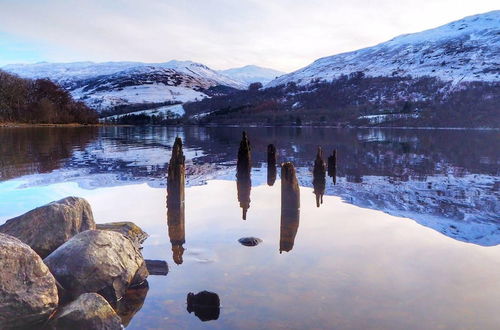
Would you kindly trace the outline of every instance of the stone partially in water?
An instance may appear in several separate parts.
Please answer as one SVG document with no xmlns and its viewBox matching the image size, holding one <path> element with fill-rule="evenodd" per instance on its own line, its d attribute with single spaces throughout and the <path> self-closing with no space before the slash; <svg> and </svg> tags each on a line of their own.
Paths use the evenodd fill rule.
<svg viewBox="0 0 500 330">
<path fill-rule="evenodd" d="M 255 246 L 261 243 L 262 241 L 263 240 L 255 237 L 245 237 L 239 239 L 238 242 L 245 246 Z"/>
<path fill-rule="evenodd" d="M 196 294 L 190 292 L 187 296 L 187 310 L 189 313 L 194 312 L 197 317 L 203 322 L 211 320 L 216 320 L 219 318 L 220 310 L 220 301 L 219 296 L 215 293 L 207 291 L 202 291 Z"/>
<path fill-rule="evenodd" d="M 2 271 L 0 278 L 0 329 L 17 329 L 27 327 L 31 327 L 36 328 L 36 325 L 46 321 L 58 304 L 58 298 L 56 282 L 52 274 L 39 256 L 30 247 L 14 237 L 0 233 L 0 267 Z"/>
<path fill-rule="evenodd" d="M 54 329 L 88 330 L 90 329 L 115 330 L 122 329 L 122 327 L 120 318 L 106 300 L 98 294 L 94 293 L 84 293 L 77 298 L 76 300 L 61 308 L 54 319 L 49 325 Z"/>
<path fill-rule="evenodd" d="M 59 282 L 68 292 L 71 297 L 75 298 L 84 293 L 96 292 L 102 295 L 113 305 L 121 298 L 130 285 L 141 283 L 148 275 L 143 257 L 138 247 L 123 235 L 114 231 L 90 230 L 77 235 L 57 249 L 44 260 L 52 273 Z"/>
<path fill-rule="evenodd" d="M 132 241 L 139 246 L 150 236 L 145 232 L 138 226 L 132 222 L 110 222 L 112 223 L 97 224 L 95 229 L 101 230 L 105 230 L 114 231 L 120 233 Z"/>
<path fill-rule="evenodd" d="M 16 237 L 28 245 L 43 258 L 44 258 L 75 235 L 83 231 L 96 228 L 90 205 L 85 199 L 76 197 L 68 197 L 61 200 L 42 206 L 15 218 L 8 220 L 4 225 L 0 226 L 0 232 Z"/>
<path fill-rule="evenodd" d="M 147 269 L 150 275 L 158 275 L 165 276 L 167 275 L 169 270 L 167 262 L 163 260 L 145 260 L 146 266 Z"/>
</svg>

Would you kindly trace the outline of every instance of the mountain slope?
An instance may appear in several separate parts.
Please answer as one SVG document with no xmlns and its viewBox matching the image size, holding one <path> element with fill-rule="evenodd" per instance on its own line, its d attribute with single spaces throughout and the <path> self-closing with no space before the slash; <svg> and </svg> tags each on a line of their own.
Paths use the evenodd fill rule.
<svg viewBox="0 0 500 330">
<path fill-rule="evenodd" d="M 241 67 L 237 68 L 233 68 L 225 70 L 219 70 L 218 72 L 231 78 L 235 80 L 242 81 L 249 85 L 255 82 L 262 82 L 260 83 L 265 84 L 286 73 L 269 68 L 265 68 L 253 65 L 248 65 Z"/>
<path fill-rule="evenodd" d="M 292 82 L 304 85 L 318 79 L 330 81 L 344 75 L 359 71 L 368 76 L 411 76 L 415 77 L 430 76 L 457 83 L 461 81 L 500 81 L 500 10 L 467 17 L 440 27 L 413 34 L 403 35 L 372 47 L 319 59 L 306 67 L 278 78 L 269 83 L 266 87 L 271 87 Z"/>
<path fill-rule="evenodd" d="M 91 62 L 57 63 L 20 64 L 4 66 L 4 70 L 26 78 L 47 78 L 59 84 L 69 91 L 77 99 L 98 110 L 106 110 L 116 106 L 155 103 L 191 101 L 208 97 L 204 90 L 217 86 L 227 86 L 238 89 L 246 89 L 246 84 L 221 74 L 202 64 L 189 61 L 171 61 L 163 63 L 151 64 L 136 62 L 117 62 L 95 63 Z"/>
</svg>

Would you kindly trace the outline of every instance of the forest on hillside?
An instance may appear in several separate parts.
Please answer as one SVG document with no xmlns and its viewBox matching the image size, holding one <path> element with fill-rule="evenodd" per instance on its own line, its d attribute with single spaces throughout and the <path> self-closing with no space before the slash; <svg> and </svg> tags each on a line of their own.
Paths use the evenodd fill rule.
<svg viewBox="0 0 500 330">
<path fill-rule="evenodd" d="M 65 124 L 70 123 L 93 124 L 98 122 L 98 114 L 83 103 L 74 101 L 69 93 L 59 86 L 47 79 L 36 79 L 38 80 L 24 79 L 0 70 L 0 123 L 20 123 Z"/>
<path fill-rule="evenodd" d="M 329 82 L 319 80 L 307 85 L 288 84 L 271 88 L 250 88 L 244 91 L 239 91 L 223 96 L 216 96 L 183 105 L 186 111 L 185 122 L 200 124 L 241 124 L 296 125 L 372 126 L 422 126 L 445 127 L 500 127 L 500 119 L 498 115 L 500 100 L 500 83 L 474 82 L 455 84 L 430 77 L 413 78 L 409 77 L 365 77 L 363 73 L 357 72 Z"/>
</svg>

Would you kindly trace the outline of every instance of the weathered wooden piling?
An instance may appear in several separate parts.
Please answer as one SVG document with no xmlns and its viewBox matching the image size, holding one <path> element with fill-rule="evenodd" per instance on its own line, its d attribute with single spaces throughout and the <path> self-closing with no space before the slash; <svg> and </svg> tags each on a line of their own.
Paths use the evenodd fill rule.
<svg viewBox="0 0 500 330">
<path fill-rule="evenodd" d="M 334 184 L 336 184 L 337 168 L 337 153 L 336 149 L 334 149 L 332 155 L 328 157 L 328 176 L 332 177 L 333 179 Z"/>
<path fill-rule="evenodd" d="M 288 162 L 281 165 L 281 215 L 280 238 L 280 253 L 292 250 L 299 225 L 300 207 L 300 191 L 295 169 L 292 163 Z"/>
<path fill-rule="evenodd" d="M 314 163 L 313 178 L 313 185 L 314 191 L 313 191 L 316 196 L 316 204 L 318 208 L 323 202 L 323 196 L 325 192 L 326 184 L 326 167 L 325 163 L 323 159 L 323 155 L 321 147 L 318 147 L 316 158 Z"/>
<path fill-rule="evenodd" d="M 277 160 L 276 149 L 274 145 L 273 144 L 269 144 L 267 148 L 267 183 L 269 186 L 273 186 L 276 180 L 277 174 L 277 166 L 276 168 Z"/>
<path fill-rule="evenodd" d="M 184 204 L 179 207 L 169 207 L 167 210 L 167 217 L 168 233 L 172 248 L 172 254 L 174 262 L 179 265 L 183 263 L 183 256 L 184 250 L 183 245 L 185 242 L 185 221 Z"/>
<path fill-rule="evenodd" d="M 242 134 L 242 140 L 241 140 L 238 152 L 237 167 L 237 175 L 241 173 L 243 173 L 250 172 L 251 168 L 251 149 L 250 142 L 245 131 L 243 131 Z"/>
<path fill-rule="evenodd" d="M 182 141 L 180 137 L 176 137 L 172 150 L 172 153 L 168 168 L 167 185 L 167 207 L 177 207 L 184 203 L 185 175 L 185 157 L 183 153 L 182 145 Z"/>
<path fill-rule="evenodd" d="M 245 131 L 242 134 L 242 140 L 241 140 L 238 152 L 237 169 L 237 192 L 239 204 L 242 209 L 242 216 L 243 220 L 247 220 L 246 219 L 247 212 L 250 206 L 251 178 L 251 151 L 250 142 Z"/>
</svg>

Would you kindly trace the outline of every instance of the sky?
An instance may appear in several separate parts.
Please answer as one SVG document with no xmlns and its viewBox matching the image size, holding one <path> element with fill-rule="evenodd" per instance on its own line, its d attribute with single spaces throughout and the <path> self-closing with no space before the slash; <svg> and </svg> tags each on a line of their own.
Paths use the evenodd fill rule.
<svg viewBox="0 0 500 330">
<path fill-rule="evenodd" d="M 13 63 L 92 61 L 98 62 L 111 61 L 163 62 L 174 59 L 196 61 L 217 69 L 224 69 L 252 64 L 289 72 L 307 65 L 319 58 L 374 45 L 402 34 L 417 32 L 442 25 L 467 16 L 500 9 L 498 0 L 320 0 L 80 0 L 0 0 L 0 66 Z"/>
</svg>

